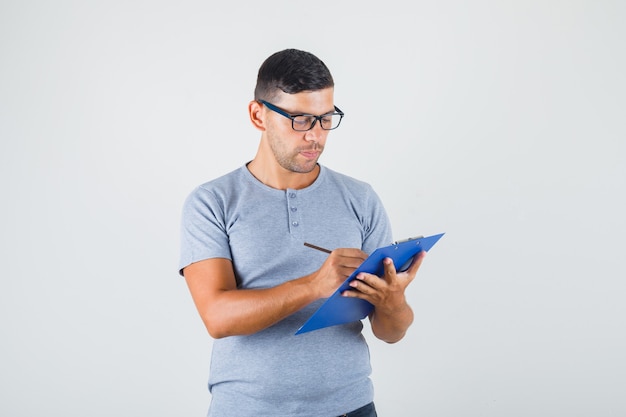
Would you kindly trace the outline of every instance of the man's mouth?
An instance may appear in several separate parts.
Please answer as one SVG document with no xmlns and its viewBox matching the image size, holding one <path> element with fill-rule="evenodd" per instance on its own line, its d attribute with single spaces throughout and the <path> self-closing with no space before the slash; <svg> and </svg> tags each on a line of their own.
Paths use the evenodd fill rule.
<svg viewBox="0 0 626 417">
<path fill-rule="evenodd" d="M 299 152 L 302 155 L 306 158 L 309 159 L 314 159 L 318 157 L 320 153 L 320 151 L 316 150 L 303 150 Z"/>
<path fill-rule="evenodd" d="M 310 147 L 308 148 L 301 148 L 299 149 L 299 153 L 304 157 L 308 159 L 317 159 L 321 153 L 322 152 L 322 148 L 319 144 L 315 143 Z"/>
</svg>

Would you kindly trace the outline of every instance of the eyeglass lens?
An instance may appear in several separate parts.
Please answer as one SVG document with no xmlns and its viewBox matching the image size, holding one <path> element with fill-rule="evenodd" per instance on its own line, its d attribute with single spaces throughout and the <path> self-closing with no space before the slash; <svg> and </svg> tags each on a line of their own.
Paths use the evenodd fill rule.
<svg viewBox="0 0 626 417">
<path fill-rule="evenodd" d="M 342 117 L 338 114 L 327 114 L 329 115 L 324 115 L 317 118 L 315 116 L 303 115 L 294 116 L 292 119 L 293 123 L 293 129 L 299 131 L 305 131 L 309 130 L 313 127 L 317 120 L 319 120 L 321 124 L 322 129 L 326 130 L 330 130 L 334 129 L 339 126 Z"/>
</svg>

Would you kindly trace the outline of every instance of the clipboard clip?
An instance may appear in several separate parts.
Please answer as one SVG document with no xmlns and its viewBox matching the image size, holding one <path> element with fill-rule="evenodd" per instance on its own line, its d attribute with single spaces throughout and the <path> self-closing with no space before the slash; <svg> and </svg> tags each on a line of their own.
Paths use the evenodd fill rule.
<svg viewBox="0 0 626 417">
<path fill-rule="evenodd" d="M 414 236 L 416 237 L 411 237 L 393 242 L 392 245 L 396 245 L 414 240 L 422 239 L 425 236 Z"/>
</svg>

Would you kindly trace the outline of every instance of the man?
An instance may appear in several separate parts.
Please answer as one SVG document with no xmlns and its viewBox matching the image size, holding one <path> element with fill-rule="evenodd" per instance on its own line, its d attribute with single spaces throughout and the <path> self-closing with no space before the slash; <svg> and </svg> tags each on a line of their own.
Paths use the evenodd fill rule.
<svg viewBox="0 0 626 417">
<path fill-rule="evenodd" d="M 313 54 L 289 48 L 273 54 L 260 67 L 253 101 L 248 106 L 250 120 L 261 136 L 257 153 L 253 160 L 236 170 L 198 187 L 187 198 L 183 210 L 180 271 L 185 278 L 198 311 L 210 335 L 214 338 L 209 383 L 212 399 L 208 416 L 270 416 L 274 417 L 321 416 L 376 416 L 370 372 L 369 353 L 360 321 L 295 335 L 296 331 L 307 319 L 377 247 L 390 244 L 392 240 L 390 223 L 379 198 L 368 184 L 338 173 L 317 163 L 331 130 L 339 126 L 343 114 L 333 101 L 334 81 L 326 65 Z M 424 256 L 422 251 L 406 272 L 397 273 L 391 260 L 385 260 L 384 277 L 362 273 L 343 296 L 367 299 L 375 308 L 369 318 L 374 336 L 389 343 L 400 341 L 414 318 L 403 292 L 415 276 Z M 304 241 L 334 249 L 328 254 L 308 248 Z"/>
</svg>

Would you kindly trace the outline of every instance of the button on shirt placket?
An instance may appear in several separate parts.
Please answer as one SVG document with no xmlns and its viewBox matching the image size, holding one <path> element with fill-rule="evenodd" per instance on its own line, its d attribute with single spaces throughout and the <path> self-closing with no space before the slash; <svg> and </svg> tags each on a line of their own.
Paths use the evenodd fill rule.
<svg viewBox="0 0 626 417">
<path fill-rule="evenodd" d="M 299 229 L 301 225 L 301 221 L 298 209 L 297 193 L 293 190 L 287 190 L 287 205 L 289 221 L 289 229 L 291 234 L 295 235 L 299 234 Z"/>
</svg>

